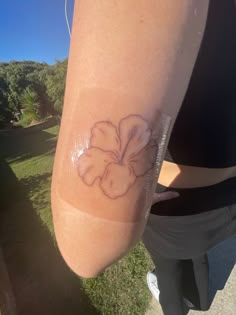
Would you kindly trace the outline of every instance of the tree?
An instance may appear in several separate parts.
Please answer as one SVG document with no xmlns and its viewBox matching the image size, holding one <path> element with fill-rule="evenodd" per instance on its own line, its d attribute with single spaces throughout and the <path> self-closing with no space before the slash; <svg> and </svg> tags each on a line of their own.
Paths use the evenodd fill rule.
<svg viewBox="0 0 236 315">
<path fill-rule="evenodd" d="M 1 71 L 0 73 L 0 121 L 10 120 L 12 117 L 11 112 L 8 107 L 8 99 L 7 94 L 8 88 L 5 78 L 4 80 L 4 75 L 1 74 Z"/>
<path fill-rule="evenodd" d="M 26 77 L 28 72 L 32 71 L 32 65 L 30 65 L 30 68 L 27 63 L 22 62 L 18 62 L 14 61 L 15 62 L 10 62 L 6 68 L 6 79 L 8 86 L 8 100 L 9 108 L 14 112 L 16 112 L 20 110 L 20 99 L 23 92 L 28 85 L 28 83 Z"/>
<path fill-rule="evenodd" d="M 57 112 L 61 114 L 62 112 L 64 99 L 65 85 L 66 80 L 67 64 L 67 59 L 63 61 L 57 61 L 55 65 L 52 66 L 47 75 L 46 85 L 47 87 L 47 93 L 50 99 L 54 106 L 54 108 Z"/>
<path fill-rule="evenodd" d="M 45 83 L 47 79 L 47 75 L 49 72 L 50 67 L 48 66 L 43 67 L 45 68 L 38 70 L 33 71 L 35 72 L 29 73 L 27 75 L 28 87 L 29 87 L 37 93 L 39 105 L 39 113 L 41 117 L 45 117 L 48 113 L 49 114 L 55 115 L 56 113 L 52 102 L 49 97 L 47 93 L 47 87 Z"/>
<path fill-rule="evenodd" d="M 22 110 L 26 113 L 23 118 L 37 115 L 37 119 L 47 116 L 48 114 L 55 115 L 62 112 L 67 66 L 67 60 L 62 61 L 58 61 L 53 65 L 51 66 L 45 63 L 40 63 L 32 61 L 24 61 L 22 62 L 14 61 L 7 63 L 0 63 L 0 120 L 5 121 L 9 121 L 15 117 Z M 31 101 L 31 107 L 30 111 L 24 107 L 23 103 L 30 104 Z"/>
</svg>

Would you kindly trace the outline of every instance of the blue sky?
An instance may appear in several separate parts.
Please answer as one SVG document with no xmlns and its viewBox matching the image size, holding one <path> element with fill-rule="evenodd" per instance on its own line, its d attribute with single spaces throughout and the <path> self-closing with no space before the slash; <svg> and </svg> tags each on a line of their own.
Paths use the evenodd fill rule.
<svg viewBox="0 0 236 315">
<path fill-rule="evenodd" d="M 70 40 L 65 20 L 64 11 L 64 0 L 0 0 L 0 62 L 14 60 L 32 60 L 42 62 L 46 62 L 50 64 L 54 63 L 56 59 L 61 60 L 68 56 Z M 72 19 L 74 0 L 68 0 L 68 17 L 71 24 Z"/>
</svg>

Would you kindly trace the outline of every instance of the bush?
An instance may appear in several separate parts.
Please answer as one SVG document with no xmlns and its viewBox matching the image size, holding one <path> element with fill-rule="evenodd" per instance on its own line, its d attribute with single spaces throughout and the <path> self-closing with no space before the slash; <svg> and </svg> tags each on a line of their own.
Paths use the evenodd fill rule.
<svg viewBox="0 0 236 315">
<path fill-rule="evenodd" d="M 22 116 L 19 122 L 19 125 L 24 126 L 24 127 L 29 125 L 32 121 L 36 121 L 40 120 L 39 107 L 38 96 L 36 92 L 32 89 L 30 88 L 26 88 L 22 95 L 21 100 L 22 108 L 23 108 L 22 112 Z"/>
<path fill-rule="evenodd" d="M 18 127 L 19 126 L 26 127 L 30 125 L 34 119 L 34 115 L 32 115 L 29 113 L 24 113 L 19 121 L 14 123 L 15 124 L 13 125 Z"/>
</svg>

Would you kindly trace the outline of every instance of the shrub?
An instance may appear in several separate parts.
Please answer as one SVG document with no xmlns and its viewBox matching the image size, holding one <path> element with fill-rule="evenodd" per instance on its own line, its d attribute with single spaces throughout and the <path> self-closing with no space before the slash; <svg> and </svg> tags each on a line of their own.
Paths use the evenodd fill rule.
<svg viewBox="0 0 236 315">
<path fill-rule="evenodd" d="M 29 125 L 32 121 L 36 121 L 40 119 L 39 108 L 40 104 L 39 106 L 38 96 L 36 92 L 32 89 L 30 88 L 26 88 L 22 95 L 21 100 L 22 108 L 22 116 L 19 122 L 20 125 L 25 126 Z"/>
</svg>

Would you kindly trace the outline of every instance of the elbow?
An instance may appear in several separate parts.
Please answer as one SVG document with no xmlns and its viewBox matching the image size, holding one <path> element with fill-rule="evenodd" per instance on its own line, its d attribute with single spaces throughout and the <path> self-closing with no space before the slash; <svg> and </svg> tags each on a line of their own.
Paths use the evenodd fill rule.
<svg viewBox="0 0 236 315">
<path fill-rule="evenodd" d="M 57 242 L 59 250 L 66 264 L 70 269 L 71 270 L 80 277 L 84 279 L 98 278 L 97 277 L 109 266 L 102 265 L 98 266 L 95 259 L 91 260 L 83 251 L 79 248 L 75 248 L 73 252 L 68 249 L 68 247 L 67 243 L 63 240 L 61 242 L 61 236 L 57 235 Z"/>
<path fill-rule="evenodd" d="M 58 248 L 67 266 L 75 273 L 79 276 L 86 279 L 98 277 L 108 266 L 108 262 L 107 259 L 101 257 L 103 254 L 100 248 L 93 248 L 92 241 L 91 237 L 87 238 L 80 237 L 81 236 L 79 227 L 77 230 L 77 235 L 75 235 L 75 227 L 70 227 L 70 230 L 63 231 L 64 229 L 59 226 L 56 227 L 57 223 L 56 225 L 54 222 L 56 239 Z"/>
<path fill-rule="evenodd" d="M 144 224 L 136 223 L 124 223 L 104 220 L 83 212 L 63 202 L 55 201 L 57 202 L 52 202 L 52 206 L 54 227 L 57 243 L 62 256 L 69 268 L 82 278 L 94 278 L 99 276 L 107 268 L 125 256 L 135 245 L 141 237 L 144 228 Z"/>
</svg>

